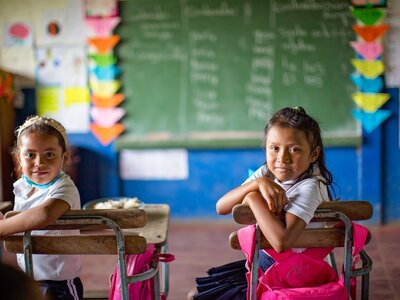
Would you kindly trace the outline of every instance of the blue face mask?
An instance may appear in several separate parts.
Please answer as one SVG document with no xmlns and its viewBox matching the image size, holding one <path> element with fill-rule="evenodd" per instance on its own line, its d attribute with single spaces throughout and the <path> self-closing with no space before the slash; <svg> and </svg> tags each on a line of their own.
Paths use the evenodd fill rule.
<svg viewBox="0 0 400 300">
<path fill-rule="evenodd" d="M 47 183 L 43 184 L 38 184 L 34 182 L 27 177 L 23 174 L 22 177 L 27 184 L 31 187 L 33 187 L 39 189 L 45 189 L 51 186 L 57 181 L 59 180 L 61 176 L 61 171 L 54 179 Z"/>
</svg>

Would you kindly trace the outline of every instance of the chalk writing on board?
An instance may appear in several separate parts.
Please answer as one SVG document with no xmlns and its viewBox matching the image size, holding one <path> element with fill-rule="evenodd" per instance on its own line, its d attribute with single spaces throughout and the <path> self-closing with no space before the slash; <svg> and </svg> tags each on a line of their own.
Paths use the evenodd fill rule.
<svg viewBox="0 0 400 300">
<path fill-rule="evenodd" d="M 213 8 L 208 5 L 209 4 L 204 4 L 200 7 L 196 7 L 188 5 L 184 11 L 185 15 L 192 18 L 199 17 L 225 17 L 238 15 L 238 10 L 234 8 L 229 6 L 229 4 L 225 1 L 224 1 L 220 3 L 218 7 Z"/>
<path fill-rule="evenodd" d="M 216 59 L 216 53 L 212 50 L 208 50 L 215 47 L 211 45 L 218 43 L 218 38 L 216 34 L 206 30 L 199 31 L 195 30 L 189 32 L 189 42 L 190 46 L 189 55 L 189 68 L 190 80 L 194 87 L 191 90 L 191 97 L 193 106 L 196 110 L 195 115 L 195 123 L 199 126 L 221 126 L 224 121 L 224 117 L 218 113 L 219 107 L 219 100 L 217 88 L 220 82 L 219 73 L 219 66 Z"/>
<path fill-rule="evenodd" d="M 274 58 L 275 50 L 271 43 L 275 38 L 275 34 L 266 31 L 256 30 L 253 35 L 254 37 L 254 43 L 252 49 L 253 53 L 251 63 L 249 80 L 246 85 L 245 89 L 247 93 L 245 97 L 245 102 L 247 105 L 248 115 L 249 119 L 264 120 L 266 115 L 270 115 L 273 109 L 272 104 L 274 98 L 272 84 L 274 73 Z"/>
<path fill-rule="evenodd" d="M 123 104 L 127 112 L 124 121 L 127 129 L 126 134 L 139 137 L 164 132 L 180 138 L 193 137 L 193 133 L 221 132 L 221 137 L 226 132 L 236 132 L 241 138 L 240 132 L 258 132 L 272 113 L 283 106 L 301 105 L 321 122 L 325 136 L 361 136 L 360 128 L 350 113 L 354 105 L 350 98 L 354 86 L 348 76 L 354 70 L 349 61 L 355 55 L 348 42 L 355 38 L 351 28 L 353 21 L 349 8 L 348 0 L 323 1 L 319 0 L 242 0 L 184 1 L 133 0 L 120 2 L 122 22 L 116 33 L 121 35 L 122 41 L 116 53 L 124 68 L 121 77 L 127 101 Z M 335 117 L 330 113 L 335 110 Z"/>
</svg>

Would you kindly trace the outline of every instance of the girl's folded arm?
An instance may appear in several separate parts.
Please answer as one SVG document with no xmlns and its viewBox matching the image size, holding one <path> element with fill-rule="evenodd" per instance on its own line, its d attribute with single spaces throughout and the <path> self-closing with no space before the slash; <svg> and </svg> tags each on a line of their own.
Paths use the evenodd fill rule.
<svg viewBox="0 0 400 300">
<path fill-rule="evenodd" d="M 294 243 L 305 228 L 306 224 L 302 219 L 290 213 L 286 213 L 285 216 L 286 226 L 280 221 L 278 217 L 271 212 L 262 196 L 259 192 L 251 192 L 245 198 L 244 203 L 248 204 L 252 210 L 254 215 L 261 230 L 264 235 L 275 250 L 280 253 L 292 248 Z"/>
<path fill-rule="evenodd" d="M 70 209 L 70 205 L 66 201 L 59 199 L 48 199 L 46 202 L 38 206 L 22 212 L 10 218 L 0 220 L 0 238 L 3 238 L 8 235 L 16 233 L 39 229 L 43 228 L 52 223 L 68 210 Z"/>
<path fill-rule="evenodd" d="M 231 213 L 233 207 L 238 204 L 242 203 L 243 200 L 246 195 L 251 192 L 254 191 L 258 190 L 258 186 L 256 181 L 254 180 L 237 187 L 231 190 L 225 194 L 217 201 L 216 206 L 216 210 L 218 214 L 225 215 Z"/>
</svg>

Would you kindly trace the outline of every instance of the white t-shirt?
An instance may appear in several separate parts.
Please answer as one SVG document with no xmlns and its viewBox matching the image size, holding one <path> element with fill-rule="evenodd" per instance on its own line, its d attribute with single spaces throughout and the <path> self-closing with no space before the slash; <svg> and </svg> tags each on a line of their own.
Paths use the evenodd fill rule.
<svg viewBox="0 0 400 300">
<path fill-rule="evenodd" d="M 61 178 L 48 188 L 36 191 L 32 196 L 28 197 L 29 192 L 33 189 L 21 178 L 14 183 L 14 191 L 15 199 L 14 210 L 19 211 L 24 211 L 37 206 L 43 203 L 48 199 L 53 198 L 61 199 L 65 201 L 70 205 L 71 209 L 80 209 L 80 198 L 79 193 L 75 185 L 71 179 L 67 174 L 62 173 Z M 72 279 L 80 276 L 81 267 L 82 265 L 80 256 L 76 255 L 54 255 L 36 254 L 32 256 L 34 276 L 34 280 L 63 280 Z M 64 230 L 60 231 L 56 230 L 34 230 L 31 235 L 58 235 L 79 234 L 79 230 Z M 25 262 L 23 254 L 17 254 L 18 265 L 25 271 Z"/>
<path fill-rule="evenodd" d="M 313 217 L 316 209 L 324 201 L 329 201 L 327 186 L 322 182 L 325 180 L 320 174 L 319 168 L 315 165 L 313 172 L 311 177 L 300 181 L 296 183 L 297 180 L 293 180 L 284 182 L 280 182 L 275 178 L 275 182 L 281 186 L 286 192 L 289 203 L 284 208 L 285 211 L 293 214 L 302 219 L 307 225 Z M 250 176 L 245 182 L 245 183 L 264 176 L 267 172 L 267 166 L 263 165 Z M 321 227 L 321 223 L 315 226 L 311 227 Z"/>
</svg>

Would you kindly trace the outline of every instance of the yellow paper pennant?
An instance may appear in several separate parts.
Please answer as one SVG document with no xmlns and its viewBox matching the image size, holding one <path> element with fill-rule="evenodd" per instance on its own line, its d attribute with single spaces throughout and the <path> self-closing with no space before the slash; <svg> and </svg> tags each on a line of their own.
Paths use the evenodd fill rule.
<svg viewBox="0 0 400 300">
<path fill-rule="evenodd" d="M 91 83 L 91 88 L 94 94 L 99 97 L 106 98 L 113 96 L 118 90 L 121 86 L 121 84 L 119 80 L 113 80 L 103 81 L 91 80 L 90 85 Z"/>
<path fill-rule="evenodd" d="M 390 94 L 384 93 L 363 93 L 359 92 L 357 93 L 353 93 L 352 96 L 354 102 L 361 108 L 366 112 L 373 113 L 376 111 L 384 104 L 390 99 Z"/>
<path fill-rule="evenodd" d="M 384 72 L 384 65 L 382 61 L 380 60 L 366 60 L 352 59 L 351 61 L 354 67 L 364 76 L 368 78 L 374 78 L 378 76 Z"/>
</svg>

